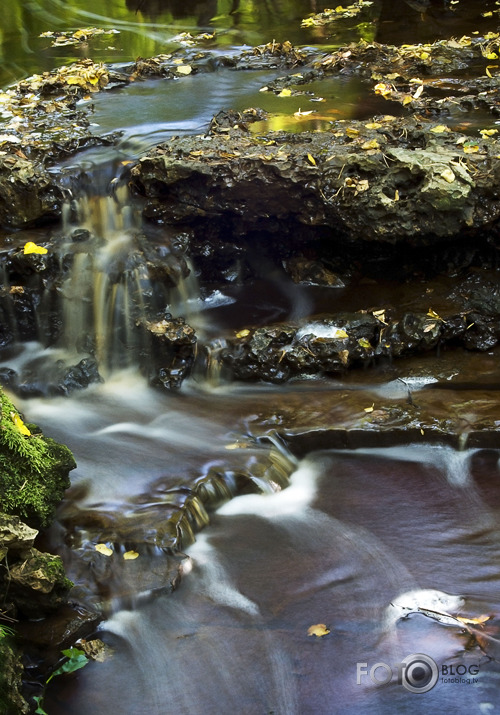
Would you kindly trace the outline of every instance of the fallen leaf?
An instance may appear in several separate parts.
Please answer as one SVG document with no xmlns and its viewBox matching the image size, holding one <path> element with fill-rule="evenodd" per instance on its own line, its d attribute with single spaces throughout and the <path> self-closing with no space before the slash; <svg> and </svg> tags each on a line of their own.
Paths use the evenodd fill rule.
<svg viewBox="0 0 500 715">
<path fill-rule="evenodd" d="M 249 334 L 250 336 L 250 330 L 246 329 L 244 329 L 236 333 L 236 338 L 243 338 L 248 336 Z"/>
<path fill-rule="evenodd" d="M 361 347 L 369 349 L 372 347 L 370 342 L 366 339 L 364 338 L 360 338 L 362 339 L 358 339 L 358 343 Z"/>
<path fill-rule="evenodd" d="M 374 404 L 373 402 L 372 406 L 363 409 L 365 413 L 369 413 L 373 412 L 374 408 Z"/>
<path fill-rule="evenodd" d="M 450 130 L 448 126 L 444 125 L 438 125 L 431 128 L 430 131 L 437 134 L 440 133 L 450 132 Z"/>
<path fill-rule="evenodd" d="M 113 550 L 104 544 L 103 543 L 99 543 L 95 545 L 95 550 L 102 554 L 103 555 L 107 556 L 111 556 L 113 554 Z"/>
<path fill-rule="evenodd" d="M 381 147 L 376 139 L 372 139 L 372 140 L 367 141 L 362 144 L 361 147 L 364 150 L 378 149 Z"/>
<path fill-rule="evenodd" d="M 430 307 L 427 313 L 427 316 L 438 320 L 443 321 L 443 319 L 431 308 Z"/>
<path fill-rule="evenodd" d="M 423 84 L 421 84 L 417 89 L 413 95 L 413 99 L 418 99 L 421 95 L 423 92 Z"/>
<path fill-rule="evenodd" d="M 13 422 L 16 427 L 22 434 L 26 436 L 30 436 L 31 434 L 30 430 L 26 426 L 22 420 L 19 415 L 14 412 L 10 412 L 10 416 Z"/>
<path fill-rule="evenodd" d="M 188 75 L 192 73 L 192 67 L 189 65 L 180 65 L 176 67 L 176 70 L 177 74 L 184 75 Z"/>
<path fill-rule="evenodd" d="M 476 618 L 471 618 L 456 616 L 456 619 L 461 622 L 468 625 L 479 625 L 485 623 L 493 617 L 490 615 L 482 615 Z"/>
<path fill-rule="evenodd" d="M 123 559 L 126 560 L 134 560 L 139 557 L 139 553 L 133 550 L 130 550 L 123 553 Z"/>
<path fill-rule="evenodd" d="M 23 254 L 47 254 L 49 250 L 36 244 L 32 242 L 28 242 L 24 245 Z"/>
<path fill-rule="evenodd" d="M 292 95 L 292 91 L 291 90 L 287 88 L 283 88 L 277 96 L 282 97 L 288 97 Z"/>
<path fill-rule="evenodd" d="M 322 637 L 330 633 L 325 624 L 317 624 L 309 627 L 307 633 L 308 636 L 313 636 Z"/>
<path fill-rule="evenodd" d="M 316 162 L 313 156 L 309 153 L 307 156 L 307 157 L 309 161 L 312 165 L 316 166 Z"/>
</svg>

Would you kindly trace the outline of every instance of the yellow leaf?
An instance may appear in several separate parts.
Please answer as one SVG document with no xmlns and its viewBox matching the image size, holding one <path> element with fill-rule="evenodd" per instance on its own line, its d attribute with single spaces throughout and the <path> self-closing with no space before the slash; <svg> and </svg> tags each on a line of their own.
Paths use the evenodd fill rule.
<svg viewBox="0 0 500 715">
<path fill-rule="evenodd" d="M 423 428 L 420 428 L 420 432 L 423 437 L 425 433 Z"/>
<path fill-rule="evenodd" d="M 376 139 L 372 139 L 372 140 L 367 141 L 362 144 L 361 147 L 364 150 L 378 149 L 381 147 Z"/>
<path fill-rule="evenodd" d="M 126 560 L 135 560 L 139 556 L 138 552 L 137 552 L 133 550 L 128 550 L 130 551 L 126 551 L 123 555 L 123 559 Z"/>
<path fill-rule="evenodd" d="M 425 60 L 429 58 L 430 56 L 430 54 L 426 52 L 421 52 L 420 57 L 420 59 Z"/>
<path fill-rule="evenodd" d="M 403 98 L 402 103 L 404 106 L 412 102 L 413 101 L 413 97 L 410 95 L 405 95 Z"/>
<path fill-rule="evenodd" d="M 312 165 L 316 166 L 316 162 L 313 156 L 309 153 L 307 156 L 307 157 L 309 161 Z"/>
<path fill-rule="evenodd" d="M 363 409 L 365 413 L 369 413 L 373 412 L 374 408 L 374 404 L 373 402 L 372 406 Z"/>
<path fill-rule="evenodd" d="M 246 329 L 244 329 L 236 333 L 236 338 L 243 338 L 248 336 L 249 334 L 250 336 L 250 330 Z"/>
<path fill-rule="evenodd" d="M 30 436 L 31 434 L 30 430 L 26 426 L 22 420 L 19 415 L 14 412 L 10 412 L 10 416 L 13 422 L 16 427 L 22 434 L 26 436 Z"/>
<path fill-rule="evenodd" d="M 113 554 L 113 550 L 109 548 L 109 547 L 102 543 L 100 543 L 95 545 L 95 550 L 102 554 L 103 555 L 107 556 L 111 556 Z"/>
<path fill-rule="evenodd" d="M 430 131 L 437 134 L 439 133 L 450 132 L 450 129 L 445 125 L 438 125 L 431 128 Z"/>
<path fill-rule="evenodd" d="M 381 322 L 385 324 L 387 324 L 385 320 L 385 310 L 379 310 L 371 312 L 373 313 L 371 314 Z"/>
<path fill-rule="evenodd" d="M 471 618 L 456 616 L 456 620 L 457 620 L 465 624 L 472 625 L 478 625 L 486 622 L 493 617 L 489 615 L 482 615 L 476 618 Z"/>
<path fill-rule="evenodd" d="M 464 144 L 463 149 L 464 153 L 475 153 L 479 151 L 479 147 L 480 146 L 476 145 Z"/>
<path fill-rule="evenodd" d="M 395 192 L 394 201 L 399 201 L 400 195 L 399 197 L 399 192 L 396 188 Z"/>
<path fill-rule="evenodd" d="M 360 133 L 359 130 L 349 127 L 347 127 L 346 130 L 346 134 L 351 137 L 354 137 L 359 136 Z"/>
<path fill-rule="evenodd" d="M 363 338 L 359 339 L 358 338 L 358 343 L 361 347 L 369 349 L 372 347 L 370 343 L 367 339 Z"/>
<path fill-rule="evenodd" d="M 313 636 L 322 637 L 330 633 L 325 624 L 317 624 L 309 627 L 307 633 L 308 636 Z"/>
<path fill-rule="evenodd" d="M 291 96 L 292 92 L 290 89 L 286 88 L 283 88 L 278 95 L 280 97 L 287 97 Z"/>
<path fill-rule="evenodd" d="M 332 336 L 336 339 L 339 338 L 344 339 L 349 337 L 346 331 L 342 329 L 336 329 L 334 335 Z"/>
<path fill-rule="evenodd" d="M 377 129 L 384 125 L 382 125 L 380 122 L 375 122 L 377 121 L 373 122 L 372 122 L 365 124 L 365 127 L 368 129 Z"/>
<path fill-rule="evenodd" d="M 480 129 L 480 134 L 484 137 L 489 137 L 495 135 L 497 132 L 498 134 L 498 129 L 482 129 L 481 131 Z"/>
<path fill-rule="evenodd" d="M 192 73 L 192 67 L 189 65 L 180 65 L 176 67 L 176 70 L 177 74 L 184 75 L 188 75 Z"/>
<path fill-rule="evenodd" d="M 39 246 L 32 242 L 27 242 L 24 246 L 23 253 L 26 254 L 43 254 L 41 255 L 48 253 L 48 250 L 46 248 Z"/>
<path fill-rule="evenodd" d="M 427 311 L 427 316 L 438 320 L 443 321 L 443 320 L 436 312 L 431 309 L 433 308 L 429 308 L 428 313 Z"/>
</svg>

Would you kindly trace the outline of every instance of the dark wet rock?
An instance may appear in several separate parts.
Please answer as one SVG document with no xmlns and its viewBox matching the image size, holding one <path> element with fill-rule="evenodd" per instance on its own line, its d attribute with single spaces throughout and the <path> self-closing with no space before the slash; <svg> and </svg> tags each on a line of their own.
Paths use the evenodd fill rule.
<svg viewBox="0 0 500 715">
<path fill-rule="evenodd" d="M 327 268 L 324 264 L 319 261 L 309 260 L 303 256 L 293 256 L 283 261 L 285 269 L 295 283 L 298 284 L 342 288 L 346 285 L 343 278 Z"/>
<path fill-rule="evenodd" d="M 248 131 L 248 125 L 264 119 L 268 117 L 268 113 L 261 109 L 251 109 L 246 109 L 241 112 L 233 110 L 222 110 L 216 115 L 212 119 L 209 126 L 209 132 L 212 134 L 222 134 L 231 130 L 239 129 L 245 132 Z"/>
<path fill-rule="evenodd" d="M 169 313 L 162 318 L 154 321 L 142 320 L 140 326 L 146 339 L 147 346 L 143 352 L 141 360 L 141 368 L 148 376 L 151 385 L 175 390 L 190 373 L 195 360 L 197 340 L 194 329 L 186 323 L 183 318 L 173 318 Z"/>
<path fill-rule="evenodd" d="M 329 234 L 331 241 L 363 243 L 373 241 L 391 244 L 402 242 L 417 246 L 437 245 L 441 242 L 469 240 L 480 231 L 490 231 L 494 236 L 500 213 L 497 192 L 497 164 L 494 160 L 500 145 L 494 138 L 479 142 L 479 151 L 462 160 L 463 149 L 456 143 L 462 136 L 450 131 L 441 136 L 433 133 L 431 123 L 391 117 L 373 121 L 374 129 L 361 122 L 337 122 L 330 132 L 287 135 L 271 132 L 265 135 L 266 141 L 234 131 L 210 137 L 184 137 L 159 146 L 141 159 L 131 172 L 132 183 L 138 193 L 146 196 L 145 217 L 167 224 L 185 223 L 203 231 L 218 217 L 221 228 L 220 238 L 228 229 L 235 235 L 245 236 L 254 231 L 265 231 L 287 237 L 291 245 Z"/>
<path fill-rule="evenodd" d="M 0 224 L 13 228 L 17 228 L 45 221 L 54 221 L 60 214 L 60 210 L 63 198 L 61 190 L 55 184 L 53 179 L 43 168 L 26 159 L 11 155 L 0 157 Z"/>
</svg>

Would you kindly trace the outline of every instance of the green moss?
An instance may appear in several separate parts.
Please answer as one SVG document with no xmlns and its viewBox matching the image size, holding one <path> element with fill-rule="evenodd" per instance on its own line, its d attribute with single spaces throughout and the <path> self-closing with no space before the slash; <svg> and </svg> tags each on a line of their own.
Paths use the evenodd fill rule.
<svg viewBox="0 0 500 715">
<path fill-rule="evenodd" d="M 36 425 L 24 425 L 14 405 L 0 388 L 1 413 L 0 420 L 0 510 L 10 514 L 15 514 L 34 527 L 47 526 L 53 519 L 56 508 L 69 484 L 68 472 L 76 466 L 73 456 L 68 448 L 42 435 Z"/>
<path fill-rule="evenodd" d="M 4 637 L 0 639 L 0 712 L 3 715 L 20 715 L 28 712 L 28 707 L 20 693 L 22 676 L 23 670 L 19 653 L 15 649 L 13 641 L 10 637 Z"/>
</svg>

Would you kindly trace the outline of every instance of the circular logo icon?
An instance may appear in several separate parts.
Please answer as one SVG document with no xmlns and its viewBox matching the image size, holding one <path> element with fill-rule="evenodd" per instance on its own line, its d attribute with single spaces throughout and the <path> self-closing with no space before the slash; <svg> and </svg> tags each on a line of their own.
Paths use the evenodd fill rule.
<svg viewBox="0 0 500 715">
<path fill-rule="evenodd" d="M 439 676 L 439 670 L 437 664 L 430 656 L 423 654 L 412 654 L 403 659 L 401 663 L 402 673 L 402 685 L 409 691 L 413 693 L 424 693 L 430 691 L 437 683 Z"/>
</svg>

